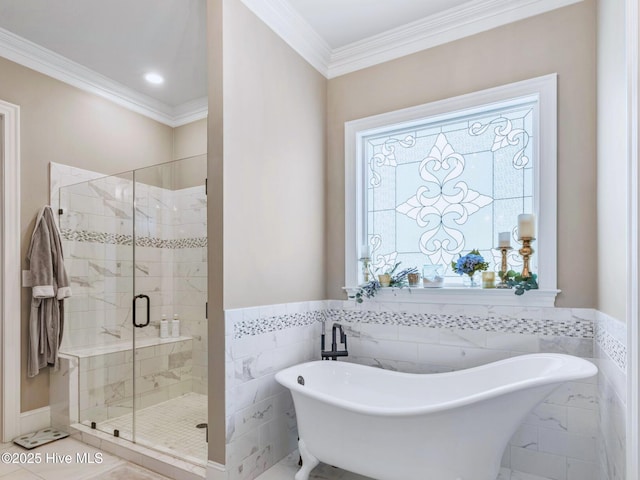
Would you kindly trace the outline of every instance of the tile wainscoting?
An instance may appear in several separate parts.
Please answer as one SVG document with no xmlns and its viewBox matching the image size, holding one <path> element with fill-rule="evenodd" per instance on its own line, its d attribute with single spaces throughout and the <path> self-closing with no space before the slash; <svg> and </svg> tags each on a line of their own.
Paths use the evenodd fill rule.
<svg viewBox="0 0 640 480">
<path fill-rule="evenodd" d="M 252 480 L 275 464 L 297 447 L 297 430 L 293 402 L 289 391 L 277 383 L 274 378 L 276 372 L 286 367 L 318 358 L 321 323 L 326 307 L 326 302 L 319 301 L 232 310 L 225 311 L 226 355 L 226 411 L 227 441 L 226 468 L 229 480 Z"/>
<path fill-rule="evenodd" d="M 626 324 L 601 312 L 597 312 L 595 326 L 595 355 L 599 362 L 598 389 L 599 404 L 600 434 L 598 441 L 598 456 L 601 469 L 599 479 L 604 480 L 626 480 L 626 474 L 626 412 L 627 378 L 627 346 Z"/>
<path fill-rule="evenodd" d="M 354 306 L 351 301 L 331 307 L 331 316 L 346 325 L 350 339 L 350 356 L 345 360 L 389 369 L 417 373 L 435 373 L 463 369 L 527 353 L 549 352 L 566 353 L 589 359 L 593 359 L 593 310 L 566 309 L 464 306 L 444 305 L 401 305 L 390 311 L 382 304 L 376 312 Z M 596 378 L 562 385 L 529 415 L 511 439 L 503 457 L 503 467 L 541 477 L 559 480 L 598 480 L 596 463 L 597 411 Z"/>
<path fill-rule="evenodd" d="M 624 442 L 614 429 L 620 427 L 620 404 L 603 381 L 617 386 L 624 385 L 625 374 L 618 367 L 627 354 L 619 348 L 624 342 L 615 323 L 601 321 L 602 315 L 591 309 L 496 307 L 463 305 L 356 303 L 352 301 L 325 301 L 230 310 L 226 311 L 227 361 L 227 468 L 231 479 L 253 479 L 296 447 L 295 413 L 289 393 L 278 385 L 273 378 L 276 371 L 291 365 L 319 358 L 321 320 L 343 322 L 349 336 L 349 357 L 343 360 L 396 370 L 418 373 L 452 371 L 526 353 L 545 352 L 567 353 L 592 360 L 602 368 L 598 378 L 567 384 L 558 389 L 529 415 L 511 440 L 503 458 L 504 467 L 545 478 L 558 480 L 615 480 L 621 476 L 600 477 L 601 468 L 619 472 L 624 459 Z M 604 363 L 603 353 L 612 363 Z M 607 399 L 606 409 L 602 405 L 602 399 Z"/>
</svg>

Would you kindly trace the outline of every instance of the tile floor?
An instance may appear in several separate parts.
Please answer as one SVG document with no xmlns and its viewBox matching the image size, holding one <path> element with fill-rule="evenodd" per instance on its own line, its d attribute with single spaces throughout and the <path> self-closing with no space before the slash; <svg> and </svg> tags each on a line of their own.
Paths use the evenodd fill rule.
<svg viewBox="0 0 640 480">
<path fill-rule="evenodd" d="M 176 398 L 139 410 L 136 414 L 136 439 L 139 443 L 199 464 L 205 464 L 207 456 L 206 429 L 196 429 L 195 425 L 207 422 L 207 396 L 195 393 L 189 393 Z M 122 438 L 131 440 L 132 413 L 98 423 L 98 430 L 110 433 L 115 429 L 120 430 Z"/>
<path fill-rule="evenodd" d="M 169 480 L 169 478 L 138 466 L 71 438 L 66 438 L 29 451 L 10 443 L 0 445 L 0 480 Z M 298 469 L 298 454 L 294 451 L 255 480 L 292 480 Z M 321 463 L 311 474 L 310 480 L 372 480 L 368 478 Z M 514 472 L 503 468 L 497 480 L 550 480 L 545 478 L 518 472 Z M 41 463 L 13 462 L 13 455 L 33 453 L 32 459 L 40 458 Z M 93 459 L 95 463 L 83 463 L 78 455 L 86 454 L 86 458 Z M 71 456 L 69 463 L 54 460 L 54 454 L 59 459 L 67 455 Z M 97 462 L 96 453 L 103 455 L 101 463 Z"/>
<path fill-rule="evenodd" d="M 256 480 L 293 480 L 295 474 L 298 470 L 298 454 L 295 452 L 286 457 L 278 463 L 258 477 Z M 349 472 L 325 464 L 321 464 L 313 470 L 310 476 L 310 480 L 372 480 L 368 477 L 366 477 Z M 550 480 L 545 478 L 524 473 L 509 470 L 502 468 L 497 480 Z"/>
<path fill-rule="evenodd" d="M 0 444 L 0 480 L 169 480 L 165 477 L 128 462 L 71 438 L 66 438 L 31 450 L 26 450 L 12 443 Z M 91 464 L 77 457 L 87 453 L 86 458 L 96 462 Z M 97 453 L 102 453 L 102 462 L 98 463 Z M 19 457 L 20 454 L 32 454 L 31 457 Z M 41 463 L 35 463 L 39 458 Z"/>
</svg>

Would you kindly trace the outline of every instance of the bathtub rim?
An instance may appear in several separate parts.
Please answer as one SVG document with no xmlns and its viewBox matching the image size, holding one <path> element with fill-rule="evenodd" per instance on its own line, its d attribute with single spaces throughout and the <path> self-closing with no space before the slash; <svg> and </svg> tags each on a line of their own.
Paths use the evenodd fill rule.
<svg viewBox="0 0 640 480">
<path fill-rule="evenodd" d="M 436 413 L 462 407 L 511 393 L 516 391 L 557 384 L 594 377 L 598 372 L 598 367 L 592 362 L 583 358 L 565 354 L 553 353 L 536 353 L 517 356 L 469 368 L 451 372 L 420 374 L 384 370 L 377 367 L 346 362 L 338 362 L 356 370 L 364 370 L 375 369 L 381 371 L 383 375 L 388 375 L 412 377 L 427 376 L 453 377 L 467 375 L 471 372 L 491 369 L 497 365 L 521 362 L 523 358 L 543 358 L 560 359 L 567 363 L 580 365 L 582 369 L 568 372 L 558 371 L 506 384 L 452 400 L 415 407 L 390 407 L 374 406 L 339 398 L 318 390 L 313 390 L 300 385 L 294 380 L 300 372 L 300 367 L 307 365 L 326 364 L 327 361 L 318 360 L 299 364 L 281 370 L 275 374 L 276 381 L 290 390 L 292 394 L 296 393 L 352 412 L 377 416 L 412 416 Z M 294 371 L 296 375 L 289 375 Z"/>
</svg>

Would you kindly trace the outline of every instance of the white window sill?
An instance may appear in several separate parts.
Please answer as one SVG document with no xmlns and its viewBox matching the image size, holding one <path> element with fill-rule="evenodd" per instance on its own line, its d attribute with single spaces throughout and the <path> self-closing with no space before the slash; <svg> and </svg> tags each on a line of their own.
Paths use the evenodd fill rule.
<svg viewBox="0 0 640 480">
<path fill-rule="evenodd" d="M 363 298 L 363 302 L 384 303 L 396 302 L 401 303 L 453 304 L 472 305 L 511 306 L 554 307 L 556 297 L 560 290 L 546 289 L 539 289 L 527 291 L 522 295 L 515 295 L 514 289 L 491 289 L 456 287 L 430 288 L 411 288 L 405 287 L 401 289 L 389 287 L 380 289 L 374 298 Z M 358 287 L 343 287 L 350 299 L 354 299 Z"/>
</svg>

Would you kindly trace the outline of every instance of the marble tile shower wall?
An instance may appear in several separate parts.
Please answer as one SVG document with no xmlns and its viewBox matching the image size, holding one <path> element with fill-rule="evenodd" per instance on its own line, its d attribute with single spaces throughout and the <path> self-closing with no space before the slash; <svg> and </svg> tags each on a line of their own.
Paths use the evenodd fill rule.
<svg viewBox="0 0 640 480">
<path fill-rule="evenodd" d="M 130 178 L 100 177 L 94 172 L 51 163 L 52 206 L 56 204 L 58 196 L 54 189 L 61 186 L 74 185 L 61 191 L 60 205 L 65 211 L 59 218 L 67 269 L 71 278 L 74 295 L 67 303 L 65 335 L 63 345 L 67 351 L 90 346 L 130 342 L 133 333 L 131 311 L 134 276 L 136 292 L 150 296 L 152 322 L 149 328 L 135 329 L 138 337 L 157 337 L 159 333 L 159 320 L 164 313 L 170 320 L 175 312 L 180 316 L 182 334 L 194 337 L 194 361 L 193 391 L 206 394 L 206 322 L 205 318 L 206 286 L 206 200 L 204 186 L 173 190 L 135 183 L 135 214 L 132 210 L 133 183 Z M 134 268 L 133 234 L 135 226 L 136 243 Z"/>
<path fill-rule="evenodd" d="M 73 299 L 66 302 L 65 317 L 65 334 L 63 338 L 63 349 L 120 341 L 120 329 L 123 322 L 130 322 L 130 301 L 125 292 L 132 290 L 133 260 L 129 247 L 117 243 L 114 237 L 131 235 L 132 226 L 125 217 L 133 218 L 123 210 L 122 202 L 109 192 L 111 210 L 120 212 L 120 217 L 104 218 L 105 203 L 97 199 L 97 191 L 86 184 L 77 183 L 93 180 L 101 191 L 108 187 L 115 191 L 118 185 L 121 199 L 125 195 L 126 181 L 118 178 L 97 180 L 104 177 L 94 172 L 52 163 L 50 167 L 50 203 L 54 209 L 63 208 L 64 214 L 59 216 L 59 224 L 62 235 L 66 267 L 72 283 Z M 91 232 L 100 232 L 107 224 L 114 241 L 109 243 L 75 242 L 76 235 L 87 235 Z M 61 190 L 59 188 L 77 184 L 77 186 Z M 70 209 L 72 200 L 76 208 Z M 128 195 L 132 192 L 129 184 Z"/>
<path fill-rule="evenodd" d="M 205 305 L 207 301 L 207 250 L 206 197 L 204 187 L 198 186 L 175 191 L 173 199 L 175 207 L 173 221 L 174 239 L 188 239 L 197 243 L 189 247 L 177 248 L 173 250 L 173 279 L 174 313 L 178 313 L 182 321 L 183 334 L 191 336 L 193 340 L 193 392 L 207 395 L 207 322 Z"/>
<path fill-rule="evenodd" d="M 600 434 L 598 444 L 598 458 L 601 469 L 599 479 L 604 480 L 624 480 L 626 476 L 626 458 L 625 454 L 626 444 L 626 415 L 627 373 L 626 325 L 614 318 L 598 312 L 596 316 L 596 329 L 595 354 L 599 362 L 598 396 L 599 400 Z"/>
<path fill-rule="evenodd" d="M 319 357 L 319 322 L 325 317 L 328 322 L 339 321 L 348 329 L 350 356 L 344 360 L 396 370 L 412 372 L 440 372 L 461 369 L 525 353 L 544 352 L 568 353 L 589 359 L 593 359 L 594 311 L 589 309 L 534 308 L 369 303 L 358 305 L 351 301 L 330 301 L 296 312 L 298 305 L 227 311 L 227 412 L 228 467 L 232 478 L 251 479 L 287 453 L 279 447 L 295 448 L 296 431 L 290 397 L 273 381 L 273 373 L 283 367 Z M 503 458 L 504 466 L 530 475 L 557 480 L 599 480 L 597 462 L 598 410 L 597 379 L 565 384 L 545 400 L 524 422 L 511 440 Z M 293 347 L 283 348 L 289 342 Z"/>
</svg>

